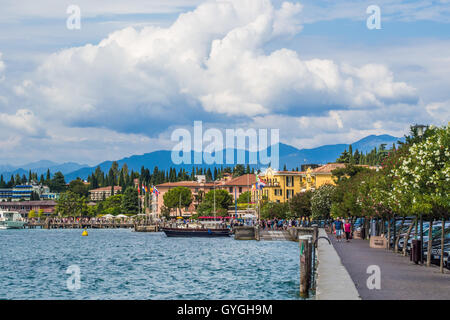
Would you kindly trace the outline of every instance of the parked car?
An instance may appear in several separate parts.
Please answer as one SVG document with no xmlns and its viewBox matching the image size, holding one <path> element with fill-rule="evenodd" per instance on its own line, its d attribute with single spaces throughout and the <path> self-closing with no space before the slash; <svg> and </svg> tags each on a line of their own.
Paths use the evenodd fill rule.
<svg viewBox="0 0 450 320">
<path fill-rule="evenodd" d="M 432 235 L 433 243 L 440 243 L 442 225 L 441 222 L 435 222 L 433 225 Z M 407 252 L 409 252 L 411 248 L 412 240 L 415 239 L 415 232 L 410 234 L 411 235 L 409 239 L 408 238 L 407 248 Z M 424 247 L 425 249 L 428 245 L 428 227 L 425 231 L 425 226 L 424 229 L 424 235 L 423 239 L 424 243 Z M 450 222 L 446 222 L 445 225 L 445 237 L 446 237 L 450 236 Z M 402 238 L 402 247 L 403 249 L 404 242 Z M 420 234 L 418 234 L 418 239 L 420 239 Z"/>
<path fill-rule="evenodd" d="M 432 246 L 431 257 L 431 263 L 436 264 L 440 264 L 441 252 L 440 244 L 438 245 Z M 449 264 L 448 259 L 450 252 L 450 239 L 449 239 L 445 241 L 444 248 L 444 265 L 448 268 L 450 268 Z M 428 249 L 424 250 L 424 259 L 428 258 L 427 257 Z"/>
</svg>

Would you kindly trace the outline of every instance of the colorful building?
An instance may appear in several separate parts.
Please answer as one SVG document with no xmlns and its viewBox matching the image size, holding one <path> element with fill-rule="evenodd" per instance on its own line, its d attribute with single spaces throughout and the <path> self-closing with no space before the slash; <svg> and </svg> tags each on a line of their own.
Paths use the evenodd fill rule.
<svg viewBox="0 0 450 320">
<path fill-rule="evenodd" d="M 268 168 L 260 177 L 265 183 L 265 187 L 261 190 L 254 190 L 253 195 L 254 199 L 267 199 L 268 201 L 279 202 L 284 202 L 290 199 L 294 194 L 311 190 L 311 192 L 325 184 L 331 184 L 335 185 L 335 180 L 332 174 L 332 171 L 339 168 L 345 168 L 346 164 L 344 163 L 331 163 L 315 168 L 308 167 L 305 171 L 278 171 Z M 373 169 L 377 169 L 377 167 L 372 167 L 365 165 L 357 165 Z"/>
<path fill-rule="evenodd" d="M 156 214 L 161 215 L 161 209 L 164 205 L 164 194 L 173 188 L 182 186 L 190 189 L 192 194 L 193 200 L 191 204 L 188 208 L 182 208 L 181 211 L 183 216 L 189 216 L 195 213 L 198 206 L 203 196 L 210 191 L 215 189 L 218 190 L 222 189 L 228 191 L 234 198 L 238 198 L 243 193 L 251 190 L 252 185 L 255 184 L 256 179 L 254 174 L 247 174 L 233 178 L 230 174 L 225 174 L 223 179 L 213 182 L 206 182 L 204 178 L 196 181 L 184 181 L 163 183 L 156 186 L 159 192 L 157 199 Z M 176 216 L 177 214 L 174 210 L 171 215 Z"/>
<path fill-rule="evenodd" d="M 265 182 L 265 187 L 261 190 L 253 190 L 253 198 L 258 200 L 265 199 L 275 202 L 284 202 L 292 198 L 294 194 L 301 192 L 301 184 L 302 172 L 294 171 L 279 171 L 268 168 L 264 173 L 260 175 L 260 179 Z"/>
<path fill-rule="evenodd" d="M 33 192 L 34 193 L 39 196 L 40 200 L 55 200 L 59 198 L 59 194 L 50 192 L 50 190 L 48 186 L 32 183 L 34 184 L 17 185 L 12 188 L 4 188 L 0 189 L 0 201 L 27 201 L 31 200 Z"/>
</svg>

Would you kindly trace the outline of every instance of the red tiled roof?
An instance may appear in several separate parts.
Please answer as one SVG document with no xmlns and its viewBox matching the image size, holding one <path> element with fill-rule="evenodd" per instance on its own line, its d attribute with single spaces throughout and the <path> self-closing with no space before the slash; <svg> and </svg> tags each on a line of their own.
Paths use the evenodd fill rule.
<svg viewBox="0 0 450 320">
<path fill-rule="evenodd" d="M 297 171 L 276 171 L 276 174 L 293 175 L 291 174 L 301 174 L 305 172 Z"/>
<path fill-rule="evenodd" d="M 256 182 L 256 178 L 255 174 L 244 174 L 244 175 L 234 178 L 223 183 L 222 186 L 245 186 L 254 184 Z"/>
<path fill-rule="evenodd" d="M 320 173 L 326 174 L 330 174 L 331 172 L 332 171 L 339 168 L 345 168 L 346 164 L 344 163 L 330 163 L 319 167 L 312 170 L 311 169 L 311 173 L 317 173 L 322 174 Z"/>
<path fill-rule="evenodd" d="M 90 190 L 90 192 L 96 192 L 109 191 L 111 190 L 111 186 L 107 187 L 103 187 L 95 189 Z M 122 189 L 122 187 L 120 186 L 114 186 L 114 190 L 116 191 L 117 190 L 121 191 Z"/>
<path fill-rule="evenodd" d="M 157 185 L 156 186 L 157 188 L 172 187 L 176 187 L 180 186 L 189 187 L 213 187 L 214 185 L 212 182 L 200 183 L 196 181 L 180 181 L 176 182 L 169 182 Z M 216 185 L 217 186 L 218 186 L 217 182 Z"/>
<path fill-rule="evenodd" d="M 331 174 L 332 171 L 339 168 L 344 168 L 349 164 L 345 163 L 330 163 L 317 168 L 316 168 L 311 171 L 311 173 L 326 174 Z M 357 165 L 355 166 L 363 167 L 371 169 L 375 169 L 377 168 L 376 166 L 362 165 Z"/>
</svg>

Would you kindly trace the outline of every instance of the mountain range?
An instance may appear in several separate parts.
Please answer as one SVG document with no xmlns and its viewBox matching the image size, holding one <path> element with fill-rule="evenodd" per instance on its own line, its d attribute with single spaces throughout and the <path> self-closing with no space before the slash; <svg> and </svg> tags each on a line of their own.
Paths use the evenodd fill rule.
<svg viewBox="0 0 450 320">
<path fill-rule="evenodd" d="M 89 166 L 71 162 L 59 164 L 46 160 L 42 160 L 17 167 L 6 165 L 0 166 L 0 172 L 6 180 L 13 174 L 28 175 L 28 170 L 42 174 L 46 174 L 48 168 L 52 174 L 60 170 L 65 176 L 67 182 L 79 177 L 85 180 L 98 166 L 106 173 L 109 169 L 113 161 L 105 161 L 94 166 Z M 298 149 L 287 144 L 279 143 L 279 166 L 282 168 L 285 164 L 289 170 L 298 167 L 302 164 L 323 164 L 335 161 L 343 151 L 349 148 L 349 144 L 344 144 L 326 145 L 309 149 Z M 120 167 L 126 163 L 129 170 L 140 171 L 141 167 L 143 166 L 152 170 L 156 166 L 161 170 L 166 170 L 172 167 L 178 169 L 183 168 L 189 171 L 195 166 L 206 168 L 215 166 L 205 164 L 201 165 L 185 164 L 174 165 L 171 158 L 171 150 L 160 150 L 140 155 L 135 155 L 118 160 L 117 161 Z M 374 147 L 378 147 L 382 144 L 387 144 L 386 148 L 390 148 L 392 144 L 396 144 L 405 139 L 386 135 L 370 135 L 351 144 L 354 151 L 358 150 L 365 153 L 371 151 Z M 259 161 L 258 155 L 243 149 L 247 161 L 251 156 L 255 156 Z M 266 167 L 268 165 L 249 165 L 256 168 Z M 236 162 L 237 150 L 232 150 Z M 190 156 L 193 162 L 195 152 L 191 152 Z M 224 161 L 225 159 L 226 149 L 224 151 Z M 233 164 L 226 164 L 223 166 L 230 166 Z"/>
</svg>

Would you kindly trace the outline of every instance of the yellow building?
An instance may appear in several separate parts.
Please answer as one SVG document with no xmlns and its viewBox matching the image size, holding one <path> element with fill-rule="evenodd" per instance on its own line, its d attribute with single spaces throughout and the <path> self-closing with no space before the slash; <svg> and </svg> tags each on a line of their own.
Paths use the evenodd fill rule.
<svg viewBox="0 0 450 320">
<path fill-rule="evenodd" d="M 294 194 L 307 191 L 308 190 L 314 190 L 325 184 L 336 184 L 332 176 L 332 171 L 338 168 L 344 168 L 346 164 L 340 163 L 330 163 L 314 169 L 309 168 L 305 171 L 301 172 L 293 171 L 278 171 L 268 168 L 260 177 L 265 183 L 265 187 L 261 190 L 254 191 L 254 199 L 267 199 L 268 201 L 279 202 L 284 202 L 292 198 Z"/>
<path fill-rule="evenodd" d="M 301 191 L 300 185 L 301 177 L 301 172 L 293 171 L 278 171 L 268 168 L 260 177 L 265 183 L 265 187 L 261 190 L 257 190 L 256 192 L 259 196 L 274 202 L 284 202 L 289 199 L 293 197 L 293 195 Z"/>
<path fill-rule="evenodd" d="M 335 185 L 335 180 L 332 174 L 332 171 L 339 168 L 345 168 L 346 164 L 344 163 L 330 163 L 313 169 L 309 168 L 305 171 L 301 172 L 293 171 L 278 171 L 268 168 L 264 173 L 260 175 L 260 179 L 265 182 L 265 187 L 261 190 L 253 190 L 253 197 L 254 201 L 265 199 L 274 202 L 284 202 L 292 198 L 294 194 L 310 190 L 313 191 L 321 186 L 325 184 L 331 184 Z M 357 165 L 372 169 L 376 169 L 378 168 L 365 165 Z"/>
</svg>

